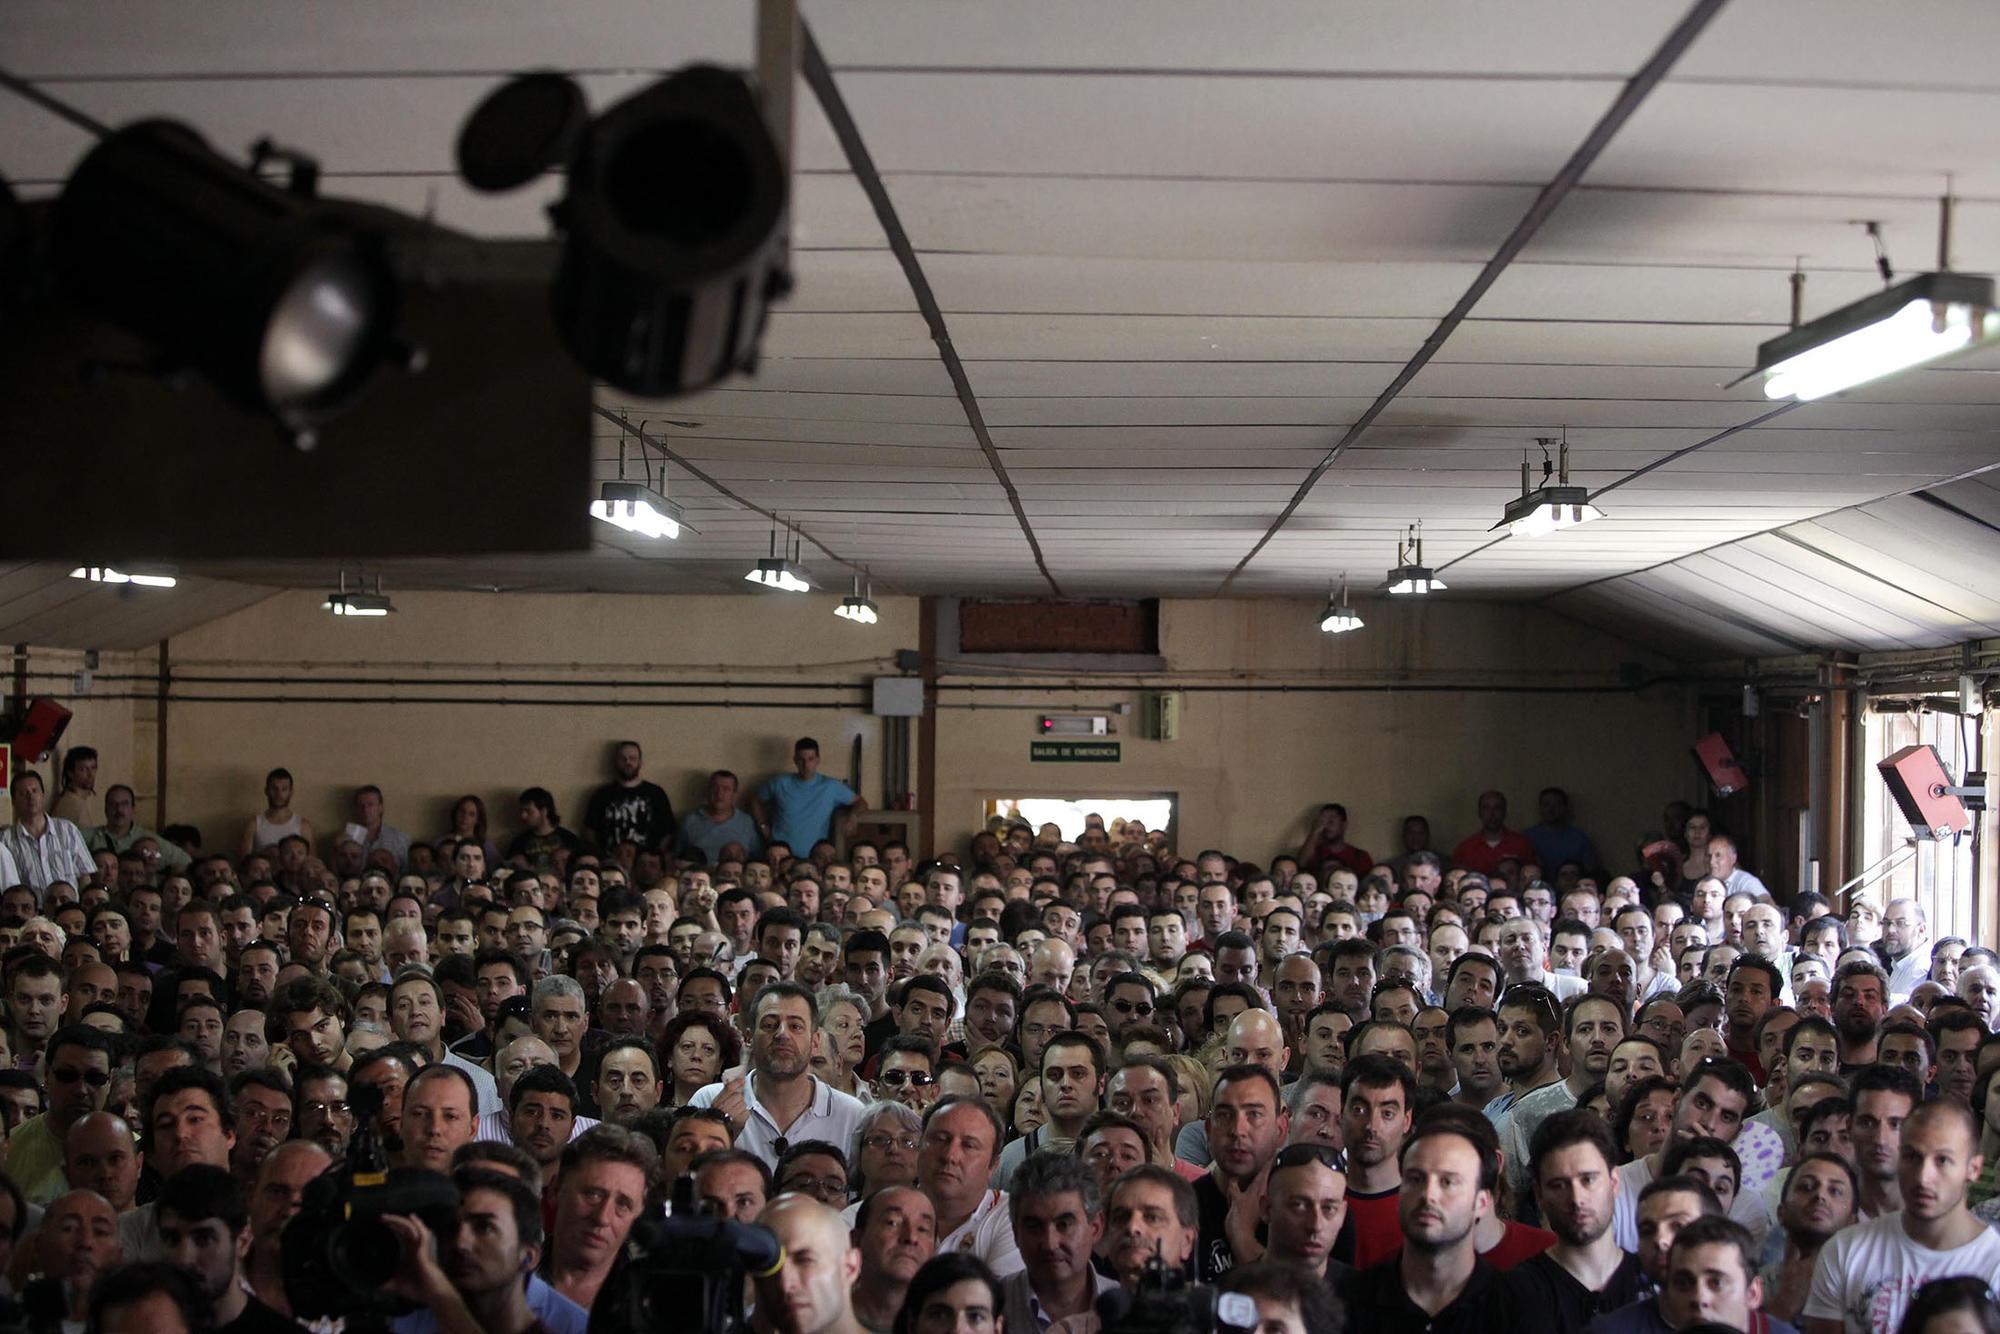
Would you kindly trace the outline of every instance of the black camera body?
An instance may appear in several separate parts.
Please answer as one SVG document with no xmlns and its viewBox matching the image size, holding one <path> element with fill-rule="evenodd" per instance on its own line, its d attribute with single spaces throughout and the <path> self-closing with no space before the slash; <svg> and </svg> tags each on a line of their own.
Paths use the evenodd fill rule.
<svg viewBox="0 0 2000 1334">
<path fill-rule="evenodd" d="M 447 1176 L 426 1170 L 388 1167 L 376 1123 L 383 1096 L 379 1088 L 357 1084 L 349 1096 L 357 1121 L 345 1160 L 306 1186 L 300 1210 L 283 1231 L 281 1256 L 286 1293 L 295 1314 L 303 1318 L 345 1317 L 350 1326 L 380 1321 L 415 1309 L 385 1289 L 404 1264 L 403 1242 L 383 1220 L 384 1215 L 415 1215 L 440 1236 L 455 1229 L 461 1196 Z"/>
<path fill-rule="evenodd" d="M 771 1229 L 695 1212 L 690 1176 L 677 1180 L 667 1216 L 641 1219 L 634 1224 L 618 1262 L 592 1306 L 588 1334 L 628 1334 L 631 1330 L 699 1329 L 708 1334 L 735 1334 L 748 1328 L 743 1301 L 745 1279 L 770 1272 L 779 1262 L 783 1250 Z"/>
<path fill-rule="evenodd" d="M 1136 1289 L 1129 1292 L 1122 1287 L 1107 1292 L 1096 1301 L 1103 1334 L 1214 1334 L 1218 1331 L 1255 1329 L 1258 1319 L 1254 1300 L 1241 1294 L 1222 1294 L 1206 1285 L 1188 1283 L 1183 1274 L 1167 1266 L 1158 1252 L 1148 1262 Z"/>
</svg>

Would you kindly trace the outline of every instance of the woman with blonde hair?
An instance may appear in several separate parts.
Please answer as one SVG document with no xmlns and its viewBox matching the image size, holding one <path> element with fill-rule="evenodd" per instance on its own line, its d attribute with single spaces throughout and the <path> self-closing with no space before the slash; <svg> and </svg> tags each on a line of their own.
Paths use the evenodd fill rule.
<svg viewBox="0 0 2000 1334">
<path fill-rule="evenodd" d="M 1179 1053 L 1162 1058 L 1174 1069 L 1179 1088 L 1177 1105 L 1180 1115 L 1180 1124 L 1184 1127 L 1204 1120 L 1210 1107 L 1215 1077 L 1215 1072 L 1195 1056 Z"/>
</svg>

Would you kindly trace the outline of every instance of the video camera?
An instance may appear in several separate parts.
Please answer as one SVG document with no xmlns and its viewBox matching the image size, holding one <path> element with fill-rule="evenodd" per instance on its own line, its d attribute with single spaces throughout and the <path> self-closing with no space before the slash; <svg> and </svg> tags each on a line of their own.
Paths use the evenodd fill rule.
<svg viewBox="0 0 2000 1334">
<path fill-rule="evenodd" d="M 383 1220 L 383 1215 L 415 1215 L 440 1235 L 455 1227 L 461 1197 L 446 1175 L 417 1169 L 389 1168 L 376 1121 L 384 1102 L 381 1088 L 357 1083 L 348 1096 L 357 1123 L 342 1164 L 307 1184 L 299 1213 L 288 1223 L 282 1237 L 282 1269 L 287 1296 L 295 1314 L 303 1318 L 344 1317 L 350 1327 L 382 1323 L 415 1308 L 385 1290 L 404 1262 L 403 1242 Z"/>
<path fill-rule="evenodd" d="M 773 1230 L 695 1212 L 692 1177 L 677 1179 L 666 1217 L 642 1219 L 633 1225 L 620 1258 L 592 1306 L 588 1334 L 629 1334 L 635 1330 L 698 1329 L 710 1334 L 739 1334 L 749 1327 L 742 1302 L 746 1278 L 769 1275 L 780 1262 L 782 1248 Z"/>
<path fill-rule="evenodd" d="M 1157 1247 L 1134 1291 L 1128 1292 L 1121 1286 L 1102 1295 L 1096 1303 L 1104 1334 L 1214 1334 L 1218 1331 L 1255 1329 L 1259 1322 L 1255 1300 L 1242 1293 L 1219 1293 L 1210 1286 L 1188 1283 L 1179 1269 L 1168 1267 Z"/>
</svg>

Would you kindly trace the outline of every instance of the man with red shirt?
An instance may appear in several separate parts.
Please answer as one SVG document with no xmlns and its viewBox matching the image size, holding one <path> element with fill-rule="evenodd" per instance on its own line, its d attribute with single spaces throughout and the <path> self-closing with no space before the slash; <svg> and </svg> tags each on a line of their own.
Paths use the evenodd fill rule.
<svg viewBox="0 0 2000 1334">
<path fill-rule="evenodd" d="M 1523 834 L 1505 827 L 1507 804 L 1504 794 L 1495 789 L 1481 794 L 1478 800 L 1480 828 L 1457 845 L 1451 855 L 1453 865 L 1489 876 L 1494 875 L 1502 862 L 1527 863 L 1537 859 L 1533 845 Z"/>
<path fill-rule="evenodd" d="M 1298 860 L 1301 868 L 1321 875 L 1329 867 L 1345 867 L 1353 870 L 1357 876 L 1365 876 L 1374 864 L 1369 853 L 1346 842 L 1348 817 L 1344 806 L 1338 803 L 1329 803 L 1321 808 L 1299 851 Z"/>
</svg>

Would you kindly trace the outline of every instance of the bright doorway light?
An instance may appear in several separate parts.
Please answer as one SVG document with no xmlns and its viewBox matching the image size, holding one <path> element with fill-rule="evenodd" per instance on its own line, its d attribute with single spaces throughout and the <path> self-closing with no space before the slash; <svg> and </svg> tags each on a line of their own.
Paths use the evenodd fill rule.
<svg viewBox="0 0 2000 1334">
<path fill-rule="evenodd" d="M 1093 815 L 1101 818 L 1102 825 L 1115 836 L 1121 825 L 1137 820 L 1148 832 L 1170 830 L 1175 816 L 1176 799 L 1171 796 L 1145 797 L 1011 797 L 986 800 L 985 813 L 989 820 L 995 815 L 1019 820 L 1037 829 L 1047 822 L 1056 824 L 1064 841 L 1075 843 Z"/>
</svg>

